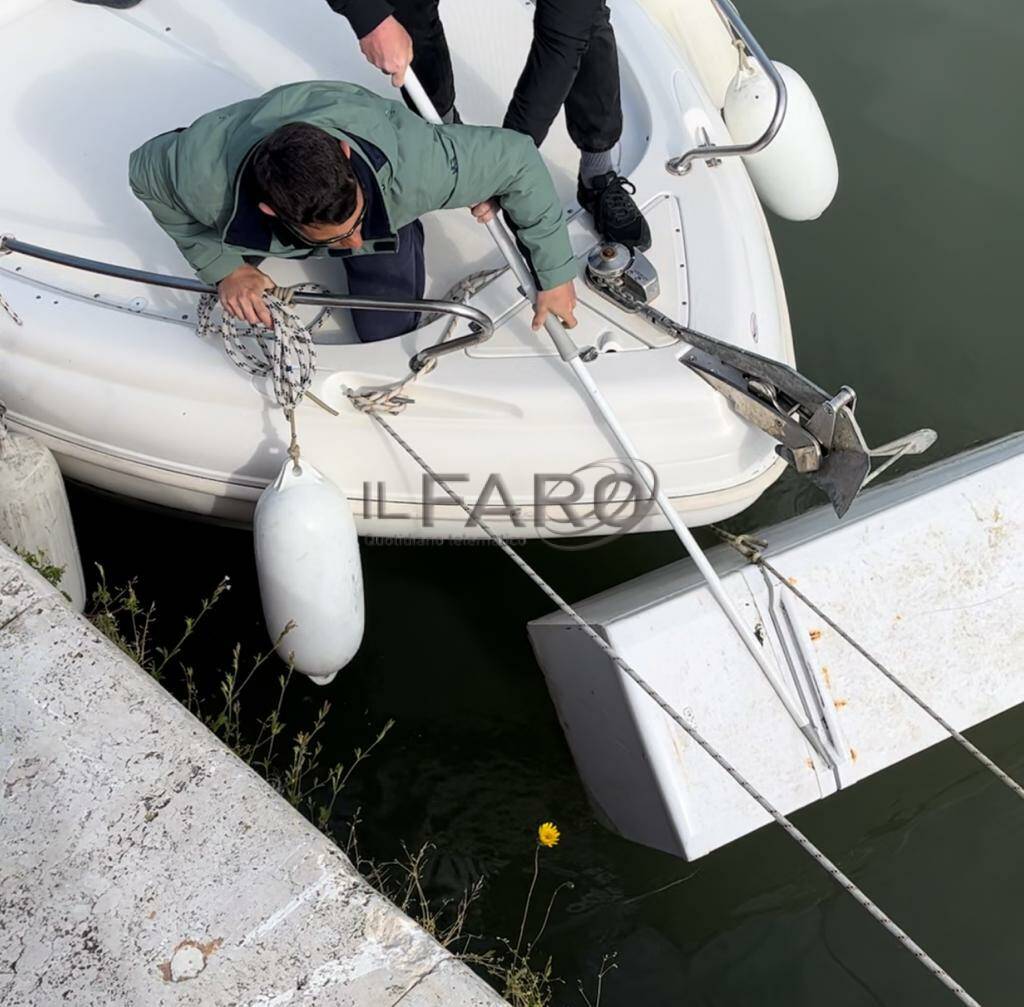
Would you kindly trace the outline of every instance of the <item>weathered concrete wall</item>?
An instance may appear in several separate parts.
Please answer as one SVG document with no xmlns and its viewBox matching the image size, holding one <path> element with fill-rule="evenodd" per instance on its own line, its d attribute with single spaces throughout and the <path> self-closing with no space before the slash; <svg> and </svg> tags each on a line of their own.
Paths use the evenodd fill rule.
<svg viewBox="0 0 1024 1007">
<path fill-rule="evenodd" d="M 54 590 L 0 544 L 0 1005 L 183 1005 L 264 1007 L 326 1005 L 429 1007 L 503 1004 L 493 991 L 363 881 L 345 857 L 142 671 L 61 602 Z"/>
</svg>

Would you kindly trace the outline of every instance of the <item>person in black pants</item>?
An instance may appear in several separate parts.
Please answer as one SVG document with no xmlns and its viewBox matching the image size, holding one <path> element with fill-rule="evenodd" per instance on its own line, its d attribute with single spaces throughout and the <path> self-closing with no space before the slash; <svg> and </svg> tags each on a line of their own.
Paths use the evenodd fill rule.
<svg viewBox="0 0 1024 1007">
<path fill-rule="evenodd" d="M 613 153 L 623 130 L 617 51 L 607 0 L 536 0 L 533 43 L 502 125 L 531 136 L 539 147 L 563 104 L 570 136 L 581 152 L 577 195 L 580 203 L 593 217 L 598 230 L 605 239 L 645 251 L 651 244 L 649 228 L 632 197 L 634 186 L 614 169 Z M 407 68 L 411 65 L 445 123 L 459 122 L 451 60 L 438 9 L 438 0 L 326 0 L 331 7 L 349 20 L 364 55 L 374 66 L 391 75 L 393 85 L 402 86 Z M 77 0 L 122 9 L 136 5 L 140 0 Z M 492 204 L 481 204 L 473 210 L 478 219 L 486 221 L 493 212 Z M 404 91 L 406 103 L 415 108 Z"/>
<path fill-rule="evenodd" d="M 373 66 L 391 75 L 391 83 L 397 87 L 403 86 L 406 70 L 411 66 L 426 91 L 442 120 L 449 124 L 459 121 L 455 107 L 455 87 L 449 50 L 438 11 L 438 0 L 339 0 L 327 0 L 330 7 L 347 18 L 358 40 L 362 53 Z M 403 89 L 406 104 L 415 111 L 413 103 Z"/>
<path fill-rule="evenodd" d="M 536 0 L 533 43 L 502 125 L 530 135 L 539 147 L 563 104 L 569 133 L 581 153 L 578 187 L 579 203 L 593 215 L 598 231 L 606 238 L 644 251 L 651 243 L 649 228 L 632 197 L 633 186 L 614 169 L 614 151 L 623 130 L 617 51 L 607 0 Z M 445 122 L 458 121 L 450 55 L 438 11 L 438 0 L 326 0 L 333 9 L 347 17 L 360 42 L 361 51 L 374 66 L 391 75 L 393 84 L 400 87 L 410 64 Z M 489 209 L 473 210 L 479 219 L 486 219 Z"/>
</svg>

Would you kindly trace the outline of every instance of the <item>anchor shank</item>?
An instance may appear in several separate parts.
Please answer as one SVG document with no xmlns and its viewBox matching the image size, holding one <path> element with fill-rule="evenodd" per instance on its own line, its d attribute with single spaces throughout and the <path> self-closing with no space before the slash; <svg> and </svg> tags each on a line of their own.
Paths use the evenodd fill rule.
<svg viewBox="0 0 1024 1007">
<path fill-rule="evenodd" d="M 778 441 L 778 452 L 799 473 L 808 477 L 829 499 L 841 517 L 869 479 L 872 456 L 898 456 L 923 450 L 935 439 L 933 431 L 920 431 L 873 452 L 869 449 L 854 414 L 856 395 L 847 385 L 833 396 L 789 365 L 716 338 L 675 321 L 653 306 L 659 292 L 658 275 L 647 258 L 614 243 L 597 247 L 589 256 L 586 281 L 590 288 L 626 312 L 638 315 L 659 331 L 690 347 L 678 360 L 725 397 L 739 416 Z"/>
</svg>

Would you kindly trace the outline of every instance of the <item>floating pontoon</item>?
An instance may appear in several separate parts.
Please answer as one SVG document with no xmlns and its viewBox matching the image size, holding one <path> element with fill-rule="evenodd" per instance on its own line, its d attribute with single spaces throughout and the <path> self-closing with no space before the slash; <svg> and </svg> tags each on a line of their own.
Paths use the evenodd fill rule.
<svg viewBox="0 0 1024 1007">
<path fill-rule="evenodd" d="M 1018 557 L 1024 542 L 1024 434 L 1017 434 L 866 491 L 841 522 L 825 507 L 758 533 L 746 556 L 727 544 L 707 554 L 763 647 L 769 669 L 809 722 L 818 750 L 797 727 L 770 682 L 729 627 L 691 561 L 678 562 L 575 605 L 580 616 L 779 810 L 786 814 L 835 793 L 951 735 L 946 726 L 959 732 L 1024 701 L 1020 656 L 1024 643 L 1024 579 Z M 611 828 L 628 838 L 689 859 L 697 858 L 765 824 L 770 818 L 563 613 L 531 622 L 530 637 L 594 808 Z"/>
</svg>

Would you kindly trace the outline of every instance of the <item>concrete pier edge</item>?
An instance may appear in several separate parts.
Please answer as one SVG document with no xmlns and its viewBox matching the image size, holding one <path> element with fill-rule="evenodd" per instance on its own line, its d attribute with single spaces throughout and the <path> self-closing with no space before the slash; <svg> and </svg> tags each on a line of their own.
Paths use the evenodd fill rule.
<svg viewBox="0 0 1024 1007">
<path fill-rule="evenodd" d="M 496 1007 L 505 1003 L 493 990 L 362 879 L 345 855 L 173 699 L 163 688 L 65 604 L 57 591 L 0 543 L 0 787 L 0 1005 L 182 1005 L 267 1007 L 325 1005 L 344 1007 Z"/>
</svg>

